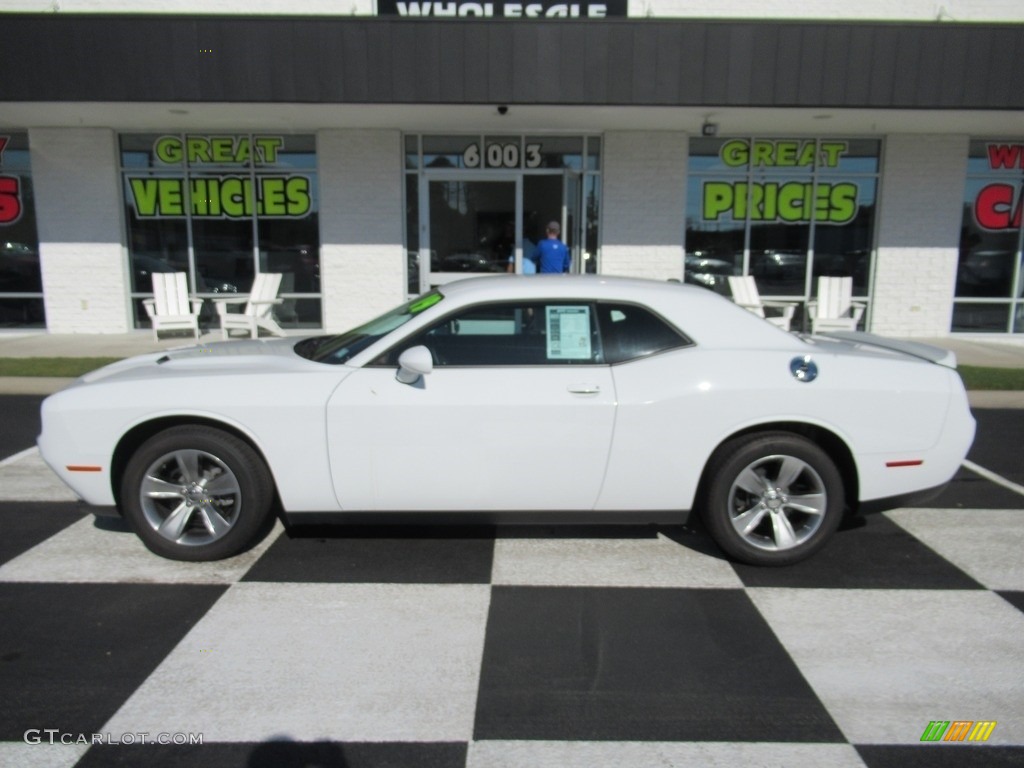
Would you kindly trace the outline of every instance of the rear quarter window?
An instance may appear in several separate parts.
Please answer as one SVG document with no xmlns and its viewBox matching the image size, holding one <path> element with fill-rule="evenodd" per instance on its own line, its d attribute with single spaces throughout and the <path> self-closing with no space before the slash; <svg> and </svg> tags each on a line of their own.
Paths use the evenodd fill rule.
<svg viewBox="0 0 1024 768">
<path fill-rule="evenodd" d="M 643 358 L 669 350 L 691 346 L 692 341 L 666 321 L 647 309 L 636 305 L 601 303 L 597 309 L 605 362 L 611 364 L 619 363 Z"/>
</svg>

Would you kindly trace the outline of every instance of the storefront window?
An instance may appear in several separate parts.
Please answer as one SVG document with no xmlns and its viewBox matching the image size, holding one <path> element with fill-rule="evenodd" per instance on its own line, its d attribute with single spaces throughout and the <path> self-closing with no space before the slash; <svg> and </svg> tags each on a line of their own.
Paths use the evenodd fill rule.
<svg viewBox="0 0 1024 768">
<path fill-rule="evenodd" d="M 136 327 L 149 325 L 140 301 L 152 293 L 152 272 L 186 271 L 192 293 L 202 298 L 248 293 L 258 272 L 282 273 L 280 296 L 284 301 L 274 309 L 278 321 L 283 327 L 314 328 L 321 326 L 318 202 L 315 137 L 260 134 L 132 134 L 121 136 L 121 158 Z M 209 323 L 216 324 L 214 307 L 207 301 L 202 315 Z"/>
<path fill-rule="evenodd" d="M 965 187 L 958 268 L 952 330 L 962 332 L 1023 332 L 1024 304 L 1024 276 L 1022 272 L 1022 196 L 1024 192 L 1024 144 L 998 141 L 972 141 L 970 147 L 968 177 Z"/>
<path fill-rule="evenodd" d="M 806 302 L 815 296 L 818 276 L 853 276 L 855 292 L 860 301 L 868 298 L 874 232 L 880 149 L 878 140 L 729 138 L 691 139 L 687 188 L 685 281 L 728 294 L 727 276 L 754 275 L 761 295 Z"/>
<path fill-rule="evenodd" d="M 45 328 L 45 316 L 39 255 L 39 249 L 27 133 L 0 133 L 0 327 Z"/>
</svg>

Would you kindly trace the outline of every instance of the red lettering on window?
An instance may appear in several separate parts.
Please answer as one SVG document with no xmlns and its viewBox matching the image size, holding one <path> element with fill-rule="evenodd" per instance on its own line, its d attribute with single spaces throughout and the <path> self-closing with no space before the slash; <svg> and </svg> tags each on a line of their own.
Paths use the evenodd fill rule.
<svg viewBox="0 0 1024 768">
<path fill-rule="evenodd" d="M 1024 211 L 1024 196 L 1018 194 L 1019 190 L 1012 184 L 991 184 L 982 189 L 975 200 L 974 211 L 975 218 L 979 226 L 987 230 L 996 231 L 1020 228 Z"/>
<path fill-rule="evenodd" d="M 1018 166 L 1024 169 L 1024 145 L 989 144 L 987 147 L 990 165 L 991 169 L 1012 169 Z"/>
<path fill-rule="evenodd" d="M 22 206 L 20 198 L 20 183 L 17 177 L 0 176 L 0 225 L 13 223 L 20 218 L 22 211 Z"/>
</svg>

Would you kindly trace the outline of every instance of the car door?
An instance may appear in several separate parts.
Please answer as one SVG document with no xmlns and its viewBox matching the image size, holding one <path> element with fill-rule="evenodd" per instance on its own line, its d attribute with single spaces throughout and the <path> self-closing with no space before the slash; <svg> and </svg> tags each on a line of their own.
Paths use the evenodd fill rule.
<svg viewBox="0 0 1024 768">
<path fill-rule="evenodd" d="M 488 303 L 459 311 L 406 340 L 345 379 L 330 399 L 327 411 L 329 449 L 336 493 L 343 509 L 411 511 L 584 510 L 593 508 L 604 478 L 615 412 L 615 395 L 609 367 L 603 363 L 593 307 L 583 302 Z M 433 371 L 410 385 L 396 379 L 397 355 L 413 346 L 427 346 L 434 359 Z"/>
</svg>

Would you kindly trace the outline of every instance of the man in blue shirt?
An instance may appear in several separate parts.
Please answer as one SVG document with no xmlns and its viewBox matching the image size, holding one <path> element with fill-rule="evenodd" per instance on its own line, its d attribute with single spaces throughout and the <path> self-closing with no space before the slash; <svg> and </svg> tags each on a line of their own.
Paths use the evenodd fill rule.
<svg viewBox="0 0 1024 768">
<path fill-rule="evenodd" d="M 559 222 L 553 221 L 546 226 L 546 238 L 538 243 L 535 250 L 535 258 L 538 265 L 538 273 L 565 273 L 569 271 L 571 260 L 570 252 L 565 244 L 559 239 L 560 231 Z"/>
</svg>

